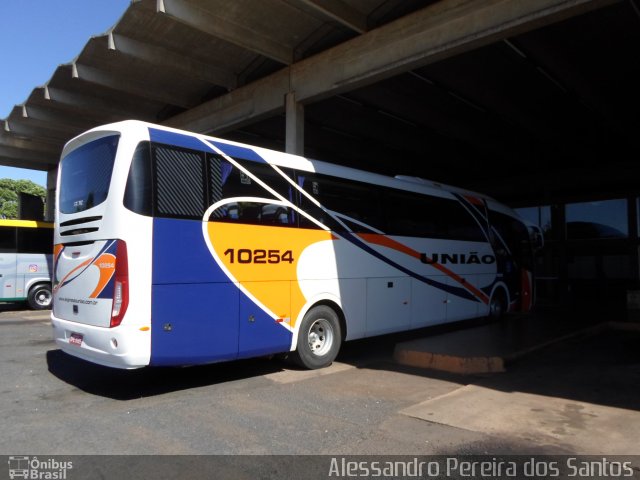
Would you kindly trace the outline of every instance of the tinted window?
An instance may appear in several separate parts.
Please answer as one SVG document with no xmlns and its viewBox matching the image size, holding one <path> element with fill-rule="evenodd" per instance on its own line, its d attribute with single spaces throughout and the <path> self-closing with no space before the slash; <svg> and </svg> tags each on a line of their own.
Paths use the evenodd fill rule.
<svg viewBox="0 0 640 480">
<path fill-rule="evenodd" d="M 84 211 L 100 204 L 107 198 L 119 136 L 112 135 L 88 143 L 76 149 L 63 158 L 61 162 L 60 201 L 60 211 L 67 214 Z"/>
<path fill-rule="evenodd" d="M 382 188 L 358 182 L 324 175 L 305 173 L 298 173 L 298 184 L 324 207 L 369 226 L 384 231 L 383 219 L 381 214 L 380 199 Z M 303 196 L 301 200 L 301 207 L 321 222 L 333 229 L 339 228 L 328 216 L 312 202 Z M 354 222 L 348 222 L 350 228 L 357 232 L 371 232 L 369 228 Z"/>
<path fill-rule="evenodd" d="M 442 238 L 447 236 L 447 222 L 439 207 L 439 200 L 434 197 L 418 196 L 403 192 L 393 192 L 385 196 L 385 207 L 388 225 L 388 233 L 394 235 L 424 237 Z"/>
<path fill-rule="evenodd" d="M 222 189 L 223 185 L 223 170 L 222 165 L 225 164 L 226 175 L 224 179 L 226 182 L 226 178 L 231 170 L 231 165 L 216 155 L 212 155 L 208 154 L 207 159 L 209 174 L 209 190 L 210 204 L 213 204 L 222 199 L 223 197 Z"/>
<path fill-rule="evenodd" d="M 228 203 L 214 211 L 210 220 L 265 225 L 290 226 L 297 226 L 295 211 L 280 204 L 240 200 Z M 276 199 L 273 195 L 250 176 L 223 159 L 210 158 L 210 189 L 213 203 L 221 198 L 252 197 L 271 199 Z M 293 198 L 293 190 L 290 184 L 269 165 L 250 162 L 242 162 L 244 167 L 266 184 L 287 199 Z"/>
<path fill-rule="evenodd" d="M 441 199 L 440 205 L 442 209 L 440 213 L 445 216 L 448 222 L 448 234 L 447 238 L 470 241 L 486 242 L 487 240 L 480 226 L 468 211 L 457 201 Z"/>
<path fill-rule="evenodd" d="M 221 160 L 221 171 L 222 193 L 222 198 L 244 197 L 251 196 L 249 197 L 273 198 L 273 196 L 257 182 L 248 175 L 225 160 Z"/>
<path fill-rule="evenodd" d="M 201 218 L 206 208 L 205 181 L 205 173 L 204 152 L 180 149 L 167 146 L 156 145 L 152 149 L 153 153 L 156 188 L 156 215 L 161 216 L 188 218 Z"/>
<path fill-rule="evenodd" d="M 17 228 L 18 242 L 18 253 L 43 253 L 48 254 L 52 252 L 53 246 L 53 229 L 45 228 Z"/>
<path fill-rule="evenodd" d="M 255 176 L 266 184 L 279 195 L 295 204 L 294 194 L 295 194 L 294 188 L 289 181 L 285 178 L 270 165 L 264 163 L 260 163 L 244 161 L 238 161 L 239 164 L 251 172 Z M 293 179 L 293 172 L 286 168 L 278 167 L 281 171 Z M 265 192 L 262 196 L 273 197 L 273 194 Z"/>
<path fill-rule="evenodd" d="M 523 263 L 525 266 L 529 265 L 531 256 L 529 232 L 525 225 L 520 221 L 507 215 L 490 210 L 490 221 L 492 226 L 498 233 L 517 262 Z M 501 240 L 496 239 L 497 243 Z M 499 243 L 495 246 L 499 247 Z"/>
<path fill-rule="evenodd" d="M 168 217 L 200 219 L 208 207 L 224 198 L 243 197 L 275 198 L 272 194 L 264 188 L 254 179 L 218 155 L 160 144 L 144 142 L 139 145 L 134 154 L 128 177 L 123 203 L 129 209 L 139 214 Z M 295 226 L 297 221 L 295 211 L 281 205 L 256 202 L 239 201 L 223 206 L 212 213 L 211 220 L 274 225 Z M 243 165 L 268 185 L 288 199 L 294 199 L 294 188 L 269 165 L 242 161 Z"/>
<path fill-rule="evenodd" d="M 215 221 L 219 221 L 260 225 L 283 226 L 289 226 L 293 227 L 298 226 L 292 221 L 293 211 L 285 206 L 277 204 L 267 204 L 258 202 L 244 201 L 239 201 L 226 204 L 215 211 L 211 216 L 210 220 Z"/>
<path fill-rule="evenodd" d="M 5 253 L 16 253 L 16 227 L 6 227 L 2 226 L 4 227 L 0 227 L 0 252 Z"/>
<path fill-rule="evenodd" d="M 388 228 L 388 233 L 394 235 L 450 239 L 474 241 L 487 241 L 481 229 L 470 214 L 457 201 L 438 197 L 392 190 L 388 190 L 384 197 Z"/>
<path fill-rule="evenodd" d="M 137 213 L 148 216 L 152 215 L 152 182 L 150 152 L 150 145 L 147 141 L 139 144 L 134 153 L 129 173 L 123 202 L 126 208 Z"/>
</svg>

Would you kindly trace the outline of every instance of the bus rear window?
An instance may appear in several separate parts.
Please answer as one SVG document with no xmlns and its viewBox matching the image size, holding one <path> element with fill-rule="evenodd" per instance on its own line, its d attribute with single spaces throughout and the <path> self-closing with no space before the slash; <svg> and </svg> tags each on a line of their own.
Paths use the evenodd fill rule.
<svg viewBox="0 0 640 480">
<path fill-rule="evenodd" d="M 100 204 L 107 198 L 119 136 L 111 135 L 88 143 L 76 149 L 62 159 L 61 164 L 60 199 L 60 211 L 67 214 L 85 211 Z"/>
</svg>

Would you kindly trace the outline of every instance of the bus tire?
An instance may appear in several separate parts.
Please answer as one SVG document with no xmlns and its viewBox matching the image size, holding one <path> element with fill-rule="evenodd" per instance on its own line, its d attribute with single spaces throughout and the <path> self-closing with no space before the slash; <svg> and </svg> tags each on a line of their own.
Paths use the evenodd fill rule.
<svg viewBox="0 0 640 480">
<path fill-rule="evenodd" d="M 294 362 L 308 369 L 317 369 L 329 366 L 337 356 L 342 342 L 342 335 L 339 318 L 333 309 L 325 305 L 319 305 L 309 310 L 302 320 L 298 335 L 297 348 L 293 355 Z"/>
<path fill-rule="evenodd" d="M 28 304 L 31 309 L 36 310 L 41 310 L 46 309 L 51 307 L 52 297 L 51 286 L 45 283 L 41 283 L 33 286 L 29 291 L 27 299 Z"/>
<path fill-rule="evenodd" d="M 488 318 L 491 321 L 497 321 L 501 319 L 506 312 L 506 296 L 503 289 L 499 288 L 494 291 L 489 303 L 489 307 Z"/>
</svg>

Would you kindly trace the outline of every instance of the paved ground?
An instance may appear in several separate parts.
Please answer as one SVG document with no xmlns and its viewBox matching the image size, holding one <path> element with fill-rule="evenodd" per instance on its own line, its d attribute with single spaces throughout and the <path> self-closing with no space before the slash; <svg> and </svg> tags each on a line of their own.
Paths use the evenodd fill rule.
<svg viewBox="0 0 640 480">
<path fill-rule="evenodd" d="M 404 334 L 348 344 L 334 366 L 320 371 L 298 371 L 282 361 L 259 359 L 200 367 L 122 371 L 95 366 L 65 355 L 52 343 L 48 314 L 17 309 L 14 305 L 0 306 L 0 455 L 120 454 L 400 454 L 523 453 L 640 454 L 640 353 L 638 332 L 608 331 L 598 335 L 565 341 L 507 365 L 506 373 L 464 376 L 398 366 L 392 360 L 394 344 L 416 334 Z"/>
</svg>

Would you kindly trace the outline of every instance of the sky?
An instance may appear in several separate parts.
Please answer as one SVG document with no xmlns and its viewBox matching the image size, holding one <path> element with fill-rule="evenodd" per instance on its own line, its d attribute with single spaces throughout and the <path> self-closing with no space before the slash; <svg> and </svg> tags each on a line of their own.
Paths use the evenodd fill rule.
<svg viewBox="0 0 640 480">
<path fill-rule="evenodd" d="M 70 62 L 78 55 L 91 36 L 102 34 L 111 28 L 125 12 L 131 0 L 0 0 L 0 119 L 6 119 L 14 105 L 20 104 L 26 100 L 33 89 L 44 84 L 50 79 L 58 65 Z M 25 179 L 31 180 L 40 185 L 46 186 L 46 172 L 0 166 L 0 178 Z"/>
</svg>

